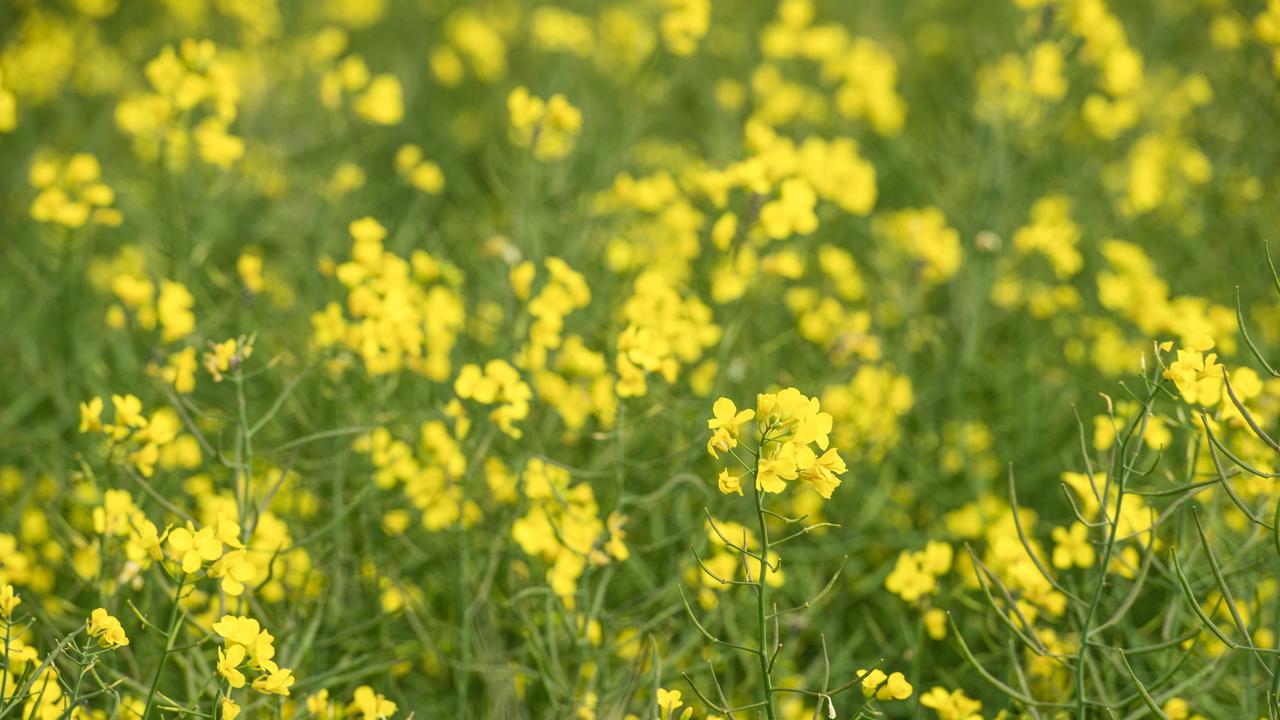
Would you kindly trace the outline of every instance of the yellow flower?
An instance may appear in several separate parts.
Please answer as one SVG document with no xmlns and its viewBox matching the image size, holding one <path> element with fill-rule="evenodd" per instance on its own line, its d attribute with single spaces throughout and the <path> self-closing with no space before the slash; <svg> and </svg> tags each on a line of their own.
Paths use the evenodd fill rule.
<svg viewBox="0 0 1280 720">
<path fill-rule="evenodd" d="M 900 555 L 894 568 L 884 581 L 886 589 L 896 594 L 908 603 L 914 603 L 922 597 L 936 592 L 937 584 L 935 576 L 924 568 L 924 552 L 904 552 Z"/>
<path fill-rule="evenodd" d="M 222 554 L 222 545 L 216 538 L 210 528 L 204 528 L 197 532 L 193 532 L 190 527 L 179 527 L 170 531 L 167 540 L 171 557 L 180 560 L 184 572 L 189 574 L 197 572 L 204 562 L 216 561 Z"/>
<path fill-rule="evenodd" d="M 381 694 L 376 692 L 369 685 L 364 685 L 357 688 L 354 692 L 352 701 L 348 707 L 348 713 L 358 713 L 363 720 L 379 720 L 393 716 L 397 710 L 397 704 L 387 699 Z"/>
<path fill-rule="evenodd" d="M 83 433 L 88 432 L 96 432 L 102 430 L 101 415 L 104 405 L 101 397 L 94 397 L 88 401 L 79 403 L 80 418 L 79 432 Z"/>
<path fill-rule="evenodd" d="M 781 451 L 771 457 L 763 457 L 759 459 L 756 480 L 756 490 L 772 493 L 782 493 L 786 487 L 786 481 L 796 479 L 798 472 L 795 457 L 794 445 L 784 445 Z"/>
<path fill-rule="evenodd" d="M 684 706 L 681 697 L 682 693 L 677 690 L 667 690 L 660 687 L 657 691 L 657 702 L 659 709 L 659 716 L 661 720 L 687 720 L 693 713 L 693 707 L 686 708 L 684 712 L 677 715 L 675 711 Z"/>
<path fill-rule="evenodd" d="M 374 124 L 389 126 L 400 124 L 404 115 L 403 92 L 399 79 L 389 72 L 374 77 L 364 91 L 353 103 L 354 110 L 361 119 Z"/>
<path fill-rule="evenodd" d="M 235 720 L 241 712 L 241 708 L 235 701 L 228 697 L 224 697 L 221 703 L 221 716 L 222 720 Z"/>
<path fill-rule="evenodd" d="M 863 695 L 869 698 L 873 696 L 880 701 L 903 700 L 911 696 L 913 689 L 900 671 L 887 675 L 878 668 L 867 672 L 863 670 L 858 671 L 858 675 L 865 675 L 861 683 Z"/>
<path fill-rule="evenodd" d="M 762 205 L 759 216 L 759 221 L 766 234 L 773 239 L 783 239 L 795 234 L 805 235 L 813 233 L 818 227 L 818 220 L 815 211 L 817 196 L 811 185 L 805 181 L 798 178 L 791 178 L 782 183 L 778 198 Z"/>
<path fill-rule="evenodd" d="M 811 465 L 800 472 L 800 478 L 813 484 L 816 491 L 825 499 L 831 499 L 832 493 L 842 482 L 837 476 L 847 471 L 847 467 L 835 448 L 830 448 Z"/>
<path fill-rule="evenodd" d="M 1220 401 L 1223 384 L 1223 365 L 1216 362 L 1217 358 L 1215 353 L 1204 354 L 1214 346 L 1214 341 L 1206 336 L 1193 341 L 1191 350 L 1179 348 L 1177 352 L 1177 359 L 1168 366 L 1164 373 L 1164 377 L 1173 381 L 1182 396 L 1188 403 L 1210 406 Z"/>
<path fill-rule="evenodd" d="M 862 691 L 864 696 L 870 698 L 875 694 L 877 689 L 886 681 L 887 677 L 884 672 L 877 668 L 867 672 L 866 670 L 860 669 L 857 674 L 863 676 L 861 683 Z"/>
<path fill-rule="evenodd" d="M 1052 562 L 1055 568 L 1066 570 L 1073 567 L 1090 568 L 1095 564 L 1095 553 L 1088 537 L 1088 528 L 1077 521 L 1070 528 L 1056 527 L 1052 530 L 1051 535 L 1055 545 L 1052 555 Z"/>
<path fill-rule="evenodd" d="M 909 698 L 913 692 L 913 688 L 901 672 L 893 672 L 889 676 L 884 685 L 877 691 L 876 695 L 877 699 L 882 701 L 895 700 L 903 700 Z"/>
<path fill-rule="evenodd" d="M 147 421 L 142 412 L 142 403 L 138 397 L 131 395 L 112 395 L 112 401 L 115 412 L 115 420 L 118 425 L 139 428 L 147 426 Z"/>
<path fill-rule="evenodd" d="M 214 631 L 229 642 L 244 646 L 247 648 L 255 645 L 261 632 L 261 627 L 257 620 L 242 616 L 225 615 L 211 626 Z"/>
<path fill-rule="evenodd" d="M 720 491 L 724 494 L 734 494 L 743 495 L 740 478 L 732 475 L 726 470 L 722 470 L 718 478 L 718 486 Z"/>
<path fill-rule="evenodd" d="M 217 670 L 220 675 L 227 680 L 230 687 L 238 689 L 245 685 L 246 679 L 242 672 L 238 669 L 245 659 L 246 652 L 243 646 L 236 644 L 229 644 L 224 652 L 223 648 L 218 648 L 217 653 L 218 657 Z"/>
<path fill-rule="evenodd" d="M 556 94 L 545 100 L 530 94 L 527 88 L 521 86 L 514 89 L 508 97 L 508 111 L 510 119 L 510 138 L 515 145 L 532 149 L 534 156 L 539 160 L 552 160 L 564 157 L 571 151 L 582 124 L 582 113 L 561 94 Z"/>
<path fill-rule="evenodd" d="M 12 585 L 5 583 L 0 585 L 0 618 L 9 619 L 18 605 L 22 602 L 20 597 L 16 594 Z"/>
<path fill-rule="evenodd" d="M 256 567 L 248 560 L 247 551 L 242 548 L 222 555 L 210 567 L 208 573 L 209 577 L 221 578 L 220 586 L 223 592 L 234 597 L 239 596 L 244 592 L 246 583 L 251 582 L 257 575 Z"/>
<path fill-rule="evenodd" d="M 265 694 L 275 694 L 285 696 L 290 695 L 289 688 L 296 682 L 291 670 L 283 668 L 269 670 L 267 674 L 258 677 L 251 683 L 254 689 Z"/>
<path fill-rule="evenodd" d="M 982 706 L 981 701 L 967 697 L 962 688 L 949 692 L 944 688 L 935 686 L 926 693 L 919 697 L 919 701 L 922 706 L 933 709 L 941 720 L 982 720 L 982 716 L 979 712 Z"/>
<path fill-rule="evenodd" d="M 97 638 L 104 648 L 115 648 L 129 645 L 129 641 L 118 619 L 112 616 L 103 608 L 94 609 L 87 624 L 88 633 L 92 636 Z"/>
<path fill-rule="evenodd" d="M 931 608 L 924 613 L 923 620 L 927 634 L 932 639 L 939 642 L 947 637 L 947 616 L 945 611 L 939 608 Z"/>
<path fill-rule="evenodd" d="M 755 417 L 755 411 L 751 409 L 737 410 L 736 405 L 730 398 L 720 397 L 713 405 L 713 418 L 707 421 L 708 428 L 714 431 L 722 428 L 726 429 L 731 436 L 735 438 L 739 436 L 741 426 Z"/>
<path fill-rule="evenodd" d="M 327 689 L 321 689 L 321 690 L 309 696 L 306 700 L 305 706 L 308 712 L 315 716 L 326 717 L 330 714 L 330 706 L 329 693 Z"/>
<path fill-rule="evenodd" d="M 252 344 L 232 338 L 220 343 L 211 343 L 211 351 L 204 354 L 204 366 L 216 382 L 220 382 L 223 378 L 223 373 L 239 368 L 239 364 L 250 357 L 252 352 Z"/>
<path fill-rule="evenodd" d="M 714 458 L 719 459 L 719 452 L 728 452 L 738 445 L 736 438 L 731 434 L 727 428 L 718 428 L 709 439 L 707 445 L 707 452 Z"/>
</svg>

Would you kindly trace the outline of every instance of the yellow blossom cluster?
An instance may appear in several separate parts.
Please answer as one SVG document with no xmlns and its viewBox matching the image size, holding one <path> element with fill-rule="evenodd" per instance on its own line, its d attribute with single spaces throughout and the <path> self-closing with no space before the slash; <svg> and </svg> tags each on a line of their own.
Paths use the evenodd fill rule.
<svg viewBox="0 0 1280 720">
<path fill-rule="evenodd" d="M 461 444 L 466 436 L 464 424 L 459 423 L 456 437 L 441 420 L 430 420 L 422 423 L 416 446 L 395 438 L 388 429 L 380 428 L 357 439 L 354 447 L 359 452 L 367 455 L 375 470 L 373 480 L 380 489 L 391 489 L 401 485 L 405 497 L 420 514 L 422 526 L 431 531 L 437 531 L 459 524 L 472 525 L 481 519 L 481 510 L 474 500 L 464 498 L 462 483 L 467 461 Z"/>
<path fill-rule="evenodd" d="M 676 383 L 682 367 L 697 362 L 706 348 L 713 346 L 721 338 L 721 329 L 712 320 L 712 310 L 695 296 L 685 296 L 662 274 L 651 272 L 637 277 L 631 294 L 622 305 L 621 312 L 626 324 L 617 340 L 615 366 L 617 374 L 616 391 L 619 397 L 643 397 L 648 391 L 647 375 L 657 372 L 668 383 Z"/>
<path fill-rule="evenodd" d="M 281 667 L 272 659 L 276 656 L 275 638 L 254 619 L 246 616 L 225 615 L 211 625 L 211 630 L 224 640 L 225 648 L 217 649 L 217 672 L 231 689 L 243 688 L 248 680 L 240 668 L 245 667 L 258 673 L 251 682 L 252 688 L 263 694 L 288 696 L 295 679 L 290 669 Z"/>
<path fill-rule="evenodd" d="M 1032 205 L 1029 222 L 1015 230 L 1013 237 L 1013 248 L 1016 254 L 1002 271 L 991 291 L 992 301 L 1004 308 L 1024 307 L 1036 318 L 1049 318 L 1077 310 L 1081 303 L 1080 293 L 1070 281 L 1080 273 L 1084 260 L 1079 249 L 1080 229 L 1071 217 L 1070 199 L 1060 195 L 1051 195 L 1039 199 Z M 1048 274 L 1035 266 L 1048 266 Z"/>
<path fill-rule="evenodd" d="M 513 90 L 506 101 L 510 120 L 510 136 L 512 143 L 519 147 L 530 148 L 535 158 L 544 161 L 555 160 L 565 157 L 572 151 L 576 138 L 581 131 L 582 123 L 581 111 L 569 103 L 564 95 L 557 93 L 545 99 L 532 95 L 527 88 L 520 86 Z"/>
<path fill-rule="evenodd" d="M 439 165 L 432 161 L 424 159 L 421 147 L 415 144 L 405 144 L 398 149 L 394 158 L 394 165 L 397 173 L 418 190 L 433 195 L 439 195 L 445 187 L 445 177 Z"/>
<path fill-rule="evenodd" d="M 103 608 L 93 610 L 87 624 L 87 630 L 89 635 L 97 639 L 103 647 L 112 649 L 129 645 L 129 641 L 119 620 L 110 614 Z"/>
<path fill-rule="evenodd" d="M 918 275 L 925 283 L 942 283 L 956 274 L 963 258 L 958 231 L 948 226 L 943 212 L 937 206 L 925 208 L 900 210 L 877 218 L 878 231 L 900 248 L 903 255 L 917 270 Z"/>
<path fill-rule="evenodd" d="M 372 74 L 361 55 L 353 54 L 344 57 L 323 73 L 320 80 L 319 93 L 323 105 L 330 110 L 339 110 L 346 98 L 356 116 L 367 123 L 383 126 L 392 126 L 400 124 L 404 117 L 404 105 L 403 88 L 397 76 L 391 73 Z M 334 43 L 338 48 L 344 43 Z"/>
<path fill-rule="evenodd" d="M 459 398 L 494 407 L 489 413 L 489 419 L 508 436 L 519 439 L 523 431 L 514 424 L 528 417 L 533 392 L 515 367 L 503 360 L 489 360 L 483 367 L 473 363 L 469 363 L 460 368 L 454 383 L 454 389 Z"/>
<path fill-rule="evenodd" d="M 197 441 L 190 434 L 184 433 L 180 418 L 175 411 L 168 407 L 156 409 L 149 418 L 144 414 L 141 400 L 133 395 L 112 395 L 113 422 L 103 422 L 104 401 L 98 396 L 80 404 L 80 432 L 101 435 L 108 444 L 111 452 L 125 459 L 144 478 L 152 476 L 158 463 L 164 468 L 191 468 L 200 464 L 202 451 Z"/>
<path fill-rule="evenodd" d="M 751 469 L 756 492 L 781 493 L 787 488 L 787 481 L 802 480 L 824 498 L 829 499 L 842 482 L 839 476 L 848 470 L 836 448 L 828 447 L 833 420 L 829 413 L 821 411 L 818 399 L 805 396 L 793 387 L 776 392 L 757 395 L 756 408 L 738 411 L 732 400 L 721 397 L 713 406 L 714 417 L 706 422 L 712 434 L 707 443 L 708 453 L 718 458 L 720 452 L 732 452 L 739 443 L 742 425 L 755 419 L 756 431 L 754 441 L 755 467 Z M 725 479 L 719 481 L 722 493 L 741 492 L 738 482 Z M 817 446 L 818 452 L 810 448 L 810 444 Z"/>
<path fill-rule="evenodd" d="M 32 165 L 28 176 L 30 184 L 39 191 L 30 207 L 31 217 L 38 222 L 53 223 L 72 229 L 81 227 L 90 221 L 97 225 L 118 226 L 123 222 L 123 216 L 113 205 L 115 194 L 111 187 L 101 180 L 101 167 L 95 155 L 88 153 L 77 153 L 63 161 L 48 154 L 38 157 Z"/>
<path fill-rule="evenodd" d="M 464 315 L 463 301 L 451 286 L 460 280 L 460 271 L 423 250 L 414 250 L 408 261 L 383 247 L 388 231 L 372 217 L 365 217 L 351 223 L 348 229 L 353 240 L 352 259 L 335 267 L 334 274 L 347 290 L 346 313 L 339 303 L 331 303 L 312 316 L 313 342 L 319 349 L 342 348 L 357 354 L 370 375 L 386 374 L 405 367 L 437 381 L 447 378 L 452 370 L 450 355 Z"/>
<path fill-rule="evenodd" d="M 1264 680 L 1280 639 L 1277 514 L 1280 314 L 1267 230 L 1276 226 L 1273 109 L 1280 68 L 1280 0 L 1127 6 L 1106 0 L 995 0 L 991 7 L 942 2 L 907 9 L 815 0 L 486 0 L 155 0 L 17 0 L 0 6 L 0 159 L 7 340 L 0 364 L 0 716 L 58 720 L 152 719 L 173 712 L 212 719 L 550 716 L 575 720 L 780 720 L 911 715 L 944 720 L 1159 715 L 1178 720 L 1277 714 Z"/>
<path fill-rule="evenodd" d="M 576 606 L 579 579 L 587 568 L 625 560 L 629 557 L 623 529 L 626 518 L 614 511 L 602 522 L 598 505 L 590 483 L 574 483 L 567 469 L 533 457 L 526 465 L 521 476 L 521 491 L 528 504 L 528 511 L 512 524 L 511 535 L 526 555 L 542 560 L 548 567 L 546 577 L 549 586 L 570 610 Z"/>
<path fill-rule="evenodd" d="M 144 67 L 149 90 L 125 97 L 115 108 L 116 123 L 124 133 L 133 139 L 135 150 L 147 160 L 162 159 L 173 168 L 186 165 L 194 141 L 196 153 L 202 161 L 227 170 L 245 154 L 244 139 L 229 132 L 229 127 L 236 119 L 240 95 L 240 83 L 235 67 L 221 57 L 213 41 L 187 38 L 176 49 L 170 44 Z"/>
<path fill-rule="evenodd" d="M 901 420 L 912 408 L 915 401 L 911 378 L 885 365 L 862 364 L 847 382 L 827 387 L 820 396 L 822 404 L 834 419 L 834 441 L 839 447 L 851 448 L 874 462 L 896 445 L 902 432 Z"/>
<path fill-rule="evenodd" d="M 886 578 L 885 587 L 908 603 L 918 603 L 923 598 L 937 592 L 939 588 L 937 580 L 951 571 L 953 556 L 953 549 L 947 542 L 930 541 L 923 550 L 900 553 L 894 568 Z"/>
</svg>

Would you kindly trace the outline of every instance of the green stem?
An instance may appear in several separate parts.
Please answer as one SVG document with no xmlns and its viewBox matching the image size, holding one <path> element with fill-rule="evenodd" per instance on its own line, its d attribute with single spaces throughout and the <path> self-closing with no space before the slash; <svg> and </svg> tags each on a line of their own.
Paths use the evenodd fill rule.
<svg viewBox="0 0 1280 720">
<path fill-rule="evenodd" d="M 3 706 L 6 702 L 7 681 L 10 669 L 10 661 L 11 627 L 12 625 L 11 618 L 5 618 L 4 649 L 4 663 L 3 672 L 0 672 L 0 706 Z"/>
<path fill-rule="evenodd" d="M 237 496 L 239 521 L 241 529 L 242 542 L 247 542 L 250 534 L 250 529 L 247 523 L 252 487 L 252 467 L 254 459 L 252 440 L 253 430 L 248 421 L 247 404 L 243 382 L 243 367 L 237 369 L 233 377 L 236 388 L 238 415 L 241 437 L 237 453 L 237 470 L 239 481 Z"/>
<path fill-rule="evenodd" d="M 186 578 L 186 572 L 180 572 L 170 617 L 165 649 L 158 663 L 150 685 L 141 720 L 148 720 L 150 716 L 158 686 L 167 658 L 172 651 L 176 640 L 178 626 L 182 616 L 180 601 Z"/>
<path fill-rule="evenodd" d="M 772 699 L 774 693 L 769 666 L 767 601 L 766 597 L 768 565 L 768 554 L 770 545 L 764 507 L 764 491 L 758 486 L 759 454 L 757 454 L 756 465 L 753 482 L 757 518 L 761 540 L 758 575 L 756 588 L 758 636 L 759 645 L 758 656 L 761 679 L 764 687 L 764 704 L 768 720 L 776 720 Z"/>
<path fill-rule="evenodd" d="M 1131 471 L 1126 459 L 1130 441 L 1137 434 L 1138 449 L 1132 454 L 1135 461 L 1142 447 L 1142 434 L 1145 430 L 1147 414 L 1157 394 L 1163 383 L 1154 383 L 1146 400 L 1139 409 L 1140 414 L 1130 425 L 1124 437 L 1118 444 L 1115 457 L 1120 459 L 1121 472 L 1112 474 L 1117 476 L 1117 496 L 1114 510 L 1110 518 L 1108 532 L 1101 559 L 1101 564 L 1086 613 L 1081 623 L 1080 638 L 1080 648 L 1077 656 L 1075 672 L 1076 706 L 1078 720 L 1088 720 L 1085 696 L 1085 666 L 1090 645 L 1093 619 L 1099 606 L 1104 588 L 1111 558 L 1116 545 L 1124 498 L 1127 488 L 1127 481 Z M 1101 517 L 1107 518 L 1106 514 L 1111 474 L 1101 494 L 1099 506 Z M 1149 532 L 1155 533 L 1154 526 Z"/>
<path fill-rule="evenodd" d="M 82 651 L 79 664 L 80 668 L 73 689 L 71 699 L 64 717 L 68 719 L 71 718 L 79 702 L 80 692 L 83 680 L 88 670 L 95 661 L 90 657 L 86 657 Z"/>
</svg>

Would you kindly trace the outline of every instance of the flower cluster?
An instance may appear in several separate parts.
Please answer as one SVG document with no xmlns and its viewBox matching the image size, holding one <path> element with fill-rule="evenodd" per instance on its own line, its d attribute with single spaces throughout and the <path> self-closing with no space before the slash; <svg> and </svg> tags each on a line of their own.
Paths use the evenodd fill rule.
<svg viewBox="0 0 1280 720">
<path fill-rule="evenodd" d="M 522 474 L 521 489 L 529 504 L 527 512 L 513 523 L 510 534 L 527 555 L 541 559 L 549 566 L 546 575 L 548 584 L 570 610 L 576 605 L 577 581 L 589 566 L 599 566 L 627 559 L 629 554 L 623 529 L 626 517 L 613 512 L 602 522 L 599 515 L 599 507 L 590 483 L 571 483 L 571 476 L 567 470 L 535 458 L 529 461 Z"/>
<path fill-rule="evenodd" d="M 111 615 L 104 608 L 97 608 L 92 612 L 87 624 L 87 630 L 89 635 L 97 639 L 104 648 L 113 649 L 129 645 L 129 639 L 126 635 L 120 622 L 117 618 Z"/>
<path fill-rule="evenodd" d="M 150 90 L 125 97 L 116 107 L 115 118 L 120 129 L 133 139 L 136 151 L 147 160 L 164 159 L 170 166 L 183 167 L 189 158 L 192 140 L 200 160 L 227 170 L 242 157 L 245 150 L 243 139 L 229 132 L 229 126 L 236 120 L 240 94 L 240 84 L 236 69 L 219 55 L 217 47 L 212 41 L 187 38 L 176 49 L 171 45 L 165 46 L 161 53 L 146 65 L 145 74 Z"/>
<path fill-rule="evenodd" d="M 788 481 L 799 479 L 809 484 L 824 498 L 830 499 L 833 492 L 841 483 L 839 476 L 848 470 L 836 449 L 828 447 L 832 423 L 832 415 L 820 411 L 819 400 L 805 396 L 793 387 L 780 392 L 763 394 L 757 396 L 757 409 L 738 411 L 732 400 L 720 398 L 713 407 L 714 417 L 707 422 L 713 433 L 707 444 L 708 452 L 718 458 L 718 452 L 730 452 L 737 446 L 742 424 L 756 419 L 758 457 L 753 471 L 756 490 L 771 493 L 782 493 Z M 723 493 L 741 492 L 740 481 L 726 474 L 722 474 L 719 484 Z M 810 448 L 811 443 L 817 447 L 821 455 Z"/>
<path fill-rule="evenodd" d="M 123 222 L 123 215 L 113 206 L 115 194 L 111 187 L 101 180 L 101 167 L 97 158 L 91 153 L 77 153 L 64 161 L 46 154 L 37 158 L 29 173 L 29 183 L 39 192 L 31 203 L 30 216 L 40 223 L 54 223 L 72 229 L 83 227 L 88 221 L 98 225 L 117 226 Z"/>
<path fill-rule="evenodd" d="M 251 684 L 253 689 L 263 694 L 288 696 L 295 679 L 290 669 L 280 667 L 273 659 L 276 652 L 274 637 L 259 625 L 257 620 L 243 616 L 225 615 L 212 625 L 212 630 L 225 641 L 225 648 L 217 648 L 217 672 L 230 688 L 237 689 L 244 687 L 247 681 L 242 668 L 258 672 Z"/>
<path fill-rule="evenodd" d="M 313 342 L 320 349 L 343 348 L 358 355 L 370 375 L 388 374 L 406 367 L 437 381 L 447 378 L 453 369 L 449 357 L 465 314 L 462 299 L 451 286 L 461 278 L 457 269 L 438 260 L 424 250 L 415 250 L 408 261 L 383 247 L 388 231 L 371 216 L 350 222 L 349 231 L 353 240 L 352 259 L 337 266 L 333 272 L 348 291 L 346 306 L 351 317 L 346 316 L 338 303 L 331 303 L 312 316 Z"/>
<path fill-rule="evenodd" d="M 342 106 L 344 97 L 350 98 L 350 107 L 361 120 L 375 125 L 392 126 L 400 124 L 404 116 L 403 88 L 398 78 L 392 73 L 371 74 L 363 58 L 356 53 L 343 58 L 321 76 L 319 90 L 321 101 L 328 109 L 335 110 Z"/>
<path fill-rule="evenodd" d="M 510 118 L 510 140 L 519 147 L 530 148 L 535 158 L 544 161 L 555 160 L 565 157 L 571 152 L 582 125 L 582 115 L 580 110 L 572 105 L 562 94 L 555 94 L 545 100 L 530 94 L 527 88 L 521 86 L 513 90 L 506 101 Z"/>
<path fill-rule="evenodd" d="M 950 544 L 937 541 L 930 541 L 923 550 L 901 553 L 891 573 L 885 578 L 885 588 L 897 595 L 908 603 L 916 603 L 926 596 L 936 593 L 939 588 L 937 580 L 948 573 L 952 569 L 953 550 Z"/>
<path fill-rule="evenodd" d="M 184 433 L 179 415 L 170 408 L 160 408 L 154 411 L 149 418 L 144 414 L 141 399 L 131 395 L 112 395 L 113 422 L 103 422 L 104 403 L 98 396 L 80 404 L 80 432 L 98 434 L 105 439 L 113 453 L 122 456 L 142 477 L 151 477 L 158 463 L 165 468 L 182 467 L 190 468 L 200 464 L 201 450 L 197 441 L 191 435 Z"/>
</svg>

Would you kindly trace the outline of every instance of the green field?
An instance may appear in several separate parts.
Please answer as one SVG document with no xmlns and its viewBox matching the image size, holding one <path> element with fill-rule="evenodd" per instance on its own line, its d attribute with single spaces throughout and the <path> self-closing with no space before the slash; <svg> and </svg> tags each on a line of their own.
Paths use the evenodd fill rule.
<svg viewBox="0 0 1280 720">
<path fill-rule="evenodd" d="M 640 720 L 1280 718 L 1280 322 L 1280 206 L 1280 0 L 1114 3 L 1097 0 L 782 0 L 0 0 L 0 714 L 0 718 L 421 718 Z"/>
</svg>

